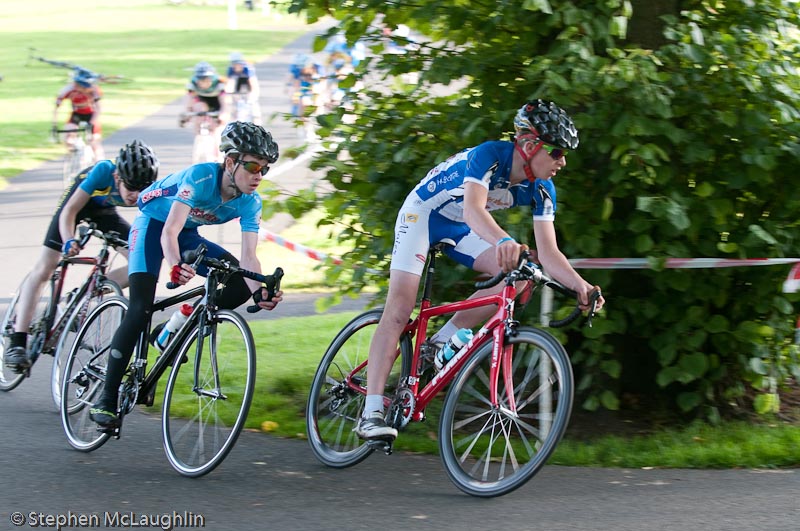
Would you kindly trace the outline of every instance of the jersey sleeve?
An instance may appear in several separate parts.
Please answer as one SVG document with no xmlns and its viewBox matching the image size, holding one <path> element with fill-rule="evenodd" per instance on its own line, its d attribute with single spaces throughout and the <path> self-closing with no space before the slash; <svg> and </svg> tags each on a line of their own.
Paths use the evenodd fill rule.
<svg viewBox="0 0 800 531">
<path fill-rule="evenodd" d="M 556 191 L 552 180 L 545 180 L 537 179 L 534 184 L 532 208 L 533 212 L 533 221 L 554 221 L 556 209 Z"/>
<path fill-rule="evenodd" d="M 242 204 L 240 222 L 242 232 L 258 232 L 261 218 L 262 206 L 262 202 L 260 197 L 256 192 L 247 197 L 248 200 Z"/>
<path fill-rule="evenodd" d="M 113 174 L 115 167 L 109 160 L 99 161 L 88 173 L 87 176 L 81 183 L 79 188 L 91 196 L 99 191 L 109 193 L 114 189 L 114 181 Z"/>
<path fill-rule="evenodd" d="M 491 178 L 499 163 L 498 154 L 491 143 L 483 143 L 470 150 L 467 158 L 463 180 L 464 183 L 471 182 L 475 182 L 488 189 Z"/>
</svg>

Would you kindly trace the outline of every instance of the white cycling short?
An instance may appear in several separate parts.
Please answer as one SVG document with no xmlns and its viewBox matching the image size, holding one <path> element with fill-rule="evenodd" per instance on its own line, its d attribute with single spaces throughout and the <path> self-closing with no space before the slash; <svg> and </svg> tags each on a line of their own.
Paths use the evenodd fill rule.
<svg viewBox="0 0 800 531">
<path fill-rule="evenodd" d="M 472 231 L 466 223 L 451 220 L 435 212 L 421 204 L 421 200 L 412 192 L 399 211 L 395 227 L 395 238 L 390 269 L 404 271 L 421 276 L 430 246 L 447 237 L 456 242 L 456 247 L 446 249 L 445 253 L 458 262 L 471 268 L 476 258 L 492 246 Z"/>
</svg>

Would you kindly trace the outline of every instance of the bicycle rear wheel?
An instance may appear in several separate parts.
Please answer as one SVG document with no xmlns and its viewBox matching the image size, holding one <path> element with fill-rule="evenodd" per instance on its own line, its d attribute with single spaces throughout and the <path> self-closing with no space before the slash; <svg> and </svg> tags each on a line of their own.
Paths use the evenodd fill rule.
<svg viewBox="0 0 800 531">
<path fill-rule="evenodd" d="M 166 386 L 162 411 L 162 433 L 165 451 L 170 464 L 183 476 L 198 477 L 210 472 L 222 462 L 233 447 L 246 421 L 255 388 L 256 349 L 250 328 L 241 316 L 231 310 L 219 310 L 207 334 L 201 337 L 198 328 L 194 329 L 179 349 Z M 181 364 L 182 356 L 187 356 L 189 361 Z M 198 352 L 198 340 L 201 348 Z"/>
<path fill-rule="evenodd" d="M 514 349 L 510 362 L 501 361 L 497 390 L 499 408 L 492 407 L 489 386 L 492 342 L 486 343 L 467 363 L 454 380 L 446 397 L 440 420 L 439 433 L 440 452 L 446 472 L 455 485 L 464 492 L 478 497 L 492 497 L 506 494 L 523 485 L 538 472 L 552 453 L 567 427 L 573 400 L 573 375 L 568 356 L 559 342 L 545 331 L 527 327 L 518 329 L 517 335 L 507 339 L 505 343 Z M 511 407 L 509 396 L 514 396 L 515 408 Z M 504 381 L 506 376 L 510 379 L 508 387 Z"/>
<path fill-rule="evenodd" d="M 127 300 L 120 297 L 112 297 L 101 302 L 88 316 L 79 330 L 71 347 L 64 366 L 64 376 L 62 385 L 60 414 L 63 427 L 69 443 L 73 448 L 86 452 L 94 450 L 106 442 L 111 435 L 98 431 L 97 426 L 89 417 L 89 412 L 92 405 L 101 395 L 104 385 L 108 358 L 111 342 L 128 308 Z"/>
<path fill-rule="evenodd" d="M 313 453 L 322 463 L 335 468 L 344 468 L 360 463 L 374 451 L 353 432 L 364 405 L 367 383 L 367 362 L 370 344 L 382 314 L 381 308 L 363 313 L 351 320 L 336 336 L 323 356 L 313 379 L 306 409 L 306 423 L 308 439 Z M 383 394 L 391 400 L 412 355 L 411 340 L 404 335 L 398 346 L 403 359 L 401 363 L 395 363 Z"/>
<path fill-rule="evenodd" d="M 5 354 L 9 344 L 11 333 L 13 335 L 16 321 L 16 314 L 19 290 L 14 295 L 4 315 L 2 323 L 2 338 L 0 338 L 0 391 L 10 391 L 16 388 L 22 381 L 26 377 L 22 374 L 18 374 L 5 366 Z"/>
<path fill-rule="evenodd" d="M 54 353 L 54 360 L 51 371 L 51 394 L 56 408 L 59 409 L 61 405 L 61 393 L 65 362 L 70 348 L 74 342 L 77 333 L 85 321 L 90 312 L 102 301 L 112 296 L 123 297 L 123 290 L 115 281 L 108 279 L 102 279 L 97 285 L 93 293 L 86 293 L 81 301 L 76 304 L 63 329 L 60 334 Z"/>
</svg>

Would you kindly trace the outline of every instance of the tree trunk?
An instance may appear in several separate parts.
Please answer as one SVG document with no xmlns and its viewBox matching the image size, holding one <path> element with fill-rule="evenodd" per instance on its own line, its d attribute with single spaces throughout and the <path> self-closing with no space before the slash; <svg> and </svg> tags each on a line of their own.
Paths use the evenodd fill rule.
<svg viewBox="0 0 800 531">
<path fill-rule="evenodd" d="M 663 36 L 664 21 L 659 17 L 670 14 L 679 15 L 680 4 L 679 0 L 631 0 L 633 11 L 632 17 L 629 23 L 627 38 L 628 42 L 647 49 L 657 49 L 668 42 Z"/>
</svg>

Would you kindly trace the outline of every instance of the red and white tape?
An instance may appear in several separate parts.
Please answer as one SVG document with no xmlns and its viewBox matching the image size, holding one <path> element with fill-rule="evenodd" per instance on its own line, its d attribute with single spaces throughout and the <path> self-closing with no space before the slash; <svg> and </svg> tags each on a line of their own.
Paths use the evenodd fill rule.
<svg viewBox="0 0 800 531">
<path fill-rule="evenodd" d="M 787 293 L 800 291 L 800 258 L 762 258 L 740 259 L 698 258 L 667 258 L 664 267 L 670 269 L 688 269 L 744 267 L 795 264 L 783 285 L 783 291 Z M 575 269 L 652 269 L 651 261 L 644 258 L 580 258 L 568 260 Z M 330 261 L 337 265 L 343 264 L 341 259 L 288 240 L 266 229 L 261 229 L 259 233 L 262 240 L 269 241 L 318 261 Z"/>
<path fill-rule="evenodd" d="M 342 262 L 341 258 L 334 257 L 322 252 L 314 250 L 310 248 L 297 243 L 292 242 L 272 232 L 265 229 L 260 229 L 259 233 L 261 240 L 270 241 L 278 245 L 286 248 L 290 250 L 304 255 L 312 259 L 319 261 L 330 261 L 339 266 Z"/>
</svg>

